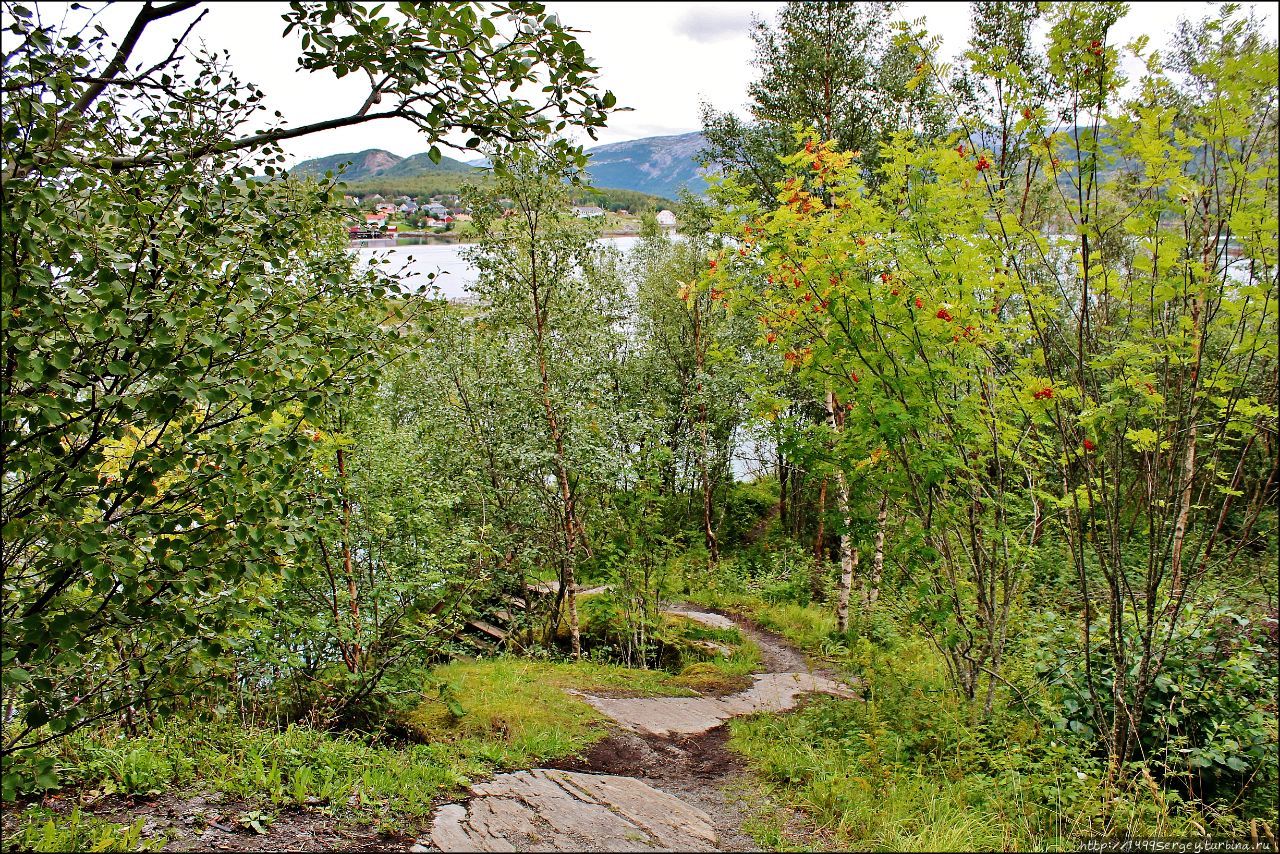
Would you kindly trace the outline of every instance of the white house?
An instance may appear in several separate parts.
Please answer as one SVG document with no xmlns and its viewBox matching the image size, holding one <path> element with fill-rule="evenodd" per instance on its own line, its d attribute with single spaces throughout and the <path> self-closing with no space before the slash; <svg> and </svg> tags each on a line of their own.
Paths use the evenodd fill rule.
<svg viewBox="0 0 1280 854">
<path fill-rule="evenodd" d="M 656 215 L 656 220 L 659 225 L 665 227 L 675 227 L 677 223 L 675 215 L 669 210 L 664 209 Z"/>
<path fill-rule="evenodd" d="M 605 210 L 597 206 L 577 206 L 573 207 L 574 214 L 579 218 L 588 218 L 601 217 L 605 215 Z"/>
</svg>

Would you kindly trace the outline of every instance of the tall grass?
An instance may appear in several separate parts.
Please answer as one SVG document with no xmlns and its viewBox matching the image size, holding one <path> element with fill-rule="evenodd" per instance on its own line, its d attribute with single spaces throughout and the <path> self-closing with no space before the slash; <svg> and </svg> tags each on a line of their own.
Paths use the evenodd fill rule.
<svg viewBox="0 0 1280 854">
<path fill-rule="evenodd" d="M 817 607 L 739 600 L 731 604 L 810 652 L 821 654 L 861 678 L 861 699 L 816 698 L 793 715 L 760 715 L 731 722 L 731 747 L 745 755 L 765 786 L 764 803 L 784 803 L 803 811 L 817 833 L 813 838 L 836 850 L 907 850 L 912 851 L 1074 849 L 1082 836 L 1119 832 L 1137 836 L 1183 836 L 1239 833 L 1230 817 L 1212 813 L 1143 775 L 1132 775 L 1123 789 L 1108 788 L 1104 767 L 1086 741 L 1054 729 L 1040 710 L 1052 702 L 1045 689 L 1028 679 L 1017 696 L 1002 693 L 990 718 L 947 687 L 937 651 L 907 629 L 869 620 L 844 636 L 836 634 L 830 616 Z M 752 824 L 758 842 L 786 850 L 795 844 L 775 817 L 757 815 Z"/>
</svg>

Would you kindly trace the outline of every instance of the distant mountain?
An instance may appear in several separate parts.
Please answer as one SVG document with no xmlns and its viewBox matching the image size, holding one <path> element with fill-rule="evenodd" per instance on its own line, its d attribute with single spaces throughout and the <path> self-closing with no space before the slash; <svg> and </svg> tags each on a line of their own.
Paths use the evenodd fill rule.
<svg viewBox="0 0 1280 854">
<path fill-rule="evenodd" d="M 473 167 L 447 156 L 442 157 L 439 164 L 432 163 L 427 153 L 416 154 L 406 158 L 381 149 L 371 149 L 360 152 L 338 154 L 303 161 L 290 170 L 295 175 L 320 177 L 330 170 L 336 175 L 343 164 L 349 164 L 342 178 L 349 182 L 378 177 L 412 177 L 443 172 L 466 173 L 473 171 Z"/>
<path fill-rule="evenodd" d="M 344 176 L 345 180 L 356 180 L 376 174 L 401 162 L 404 158 L 381 149 L 369 149 L 361 152 L 337 154 L 305 161 L 298 164 L 290 171 L 300 177 L 314 176 L 320 177 L 330 170 L 336 174 L 344 163 L 350 163 Z"/>
<path fill-rule="evenodd" d="M 431 173 L 446 172 L 471 173 L 476 168 L 461 161 L 445 156 L 441 157 L 439 164 L 432 163 L 426 152 L 409 156 L 401 160 L 396 164 L 377 173 L 378 176 L 393 177 L 414 177 Z"/>
<path fill-rule="evenodd" d="M 650 137 L 599 146 L 585 150 L 590 158 L 587 169 L 592 185 L 597 187 L 632 190 L 675 200 L 680 189 L 686 187 L 696 194 L 705 193 L 706 186 L 695 158 L 704 141 L 700 132 L 679 135 Z M 484 168 L 492 165 L 486 156 L 466 161 L 470 166 Z"/>
<path fill-rule="evenodd" d="M 705 143 L 700 131 L 680 135 L 651 137 L 599 146 L 586 151 L 589 156 L 588 171 L 592 185 L 597 187 L 634 191 L 675 200 L 683 187 L 697 194 L 703 194 L 708 186 L 694 157 Z M 404 158 L 382 149 L 371 149 L 355 153 L 340 154 L 304 161 L 290 171 L 298 176 L 321 176 L 327 171 L 336 172 L 343 163 L 351 162 L 343 176 L 347 182 L 439 176 L 443 173 L 466 174 L 489 165 L 489 159 L 482 157 L 466 162 L 443 156 L 439 164 L 433 164 L 425 152 Z"/>
<path fill-rule="evenodd" d="M 684 187 L 698 195 L 705 193 L 708 185 L 695 158 L 706 142 L 700 131 L 686 134 L 650 137 L 598 146 L 587 150 L 589 158 L 587 171 L 594 187 L 633 191 L 675 200 Z M 481 156 L 466 162 L 443 156 L 439 164 L 433 164 L 425 152 L 404 158 L 382 149 L 370 149 L 361 152 L 335 155 L 304 161 L 292 169 L 293 174 L 319 176 L 330 170 L 336 171 L 342 163 L 351 162 L 343 178 L 349 182 L 389 179 L 429 179 L 440 185 L 456 189 L 466 175 L 488 167 L 488 159 Z M 998 151 L 1001 142 L 994 131 L 977 131 L 974 140 L 980 147 L 988 147 Z M 1106 162 L 1103 171 L 1110 173 L 1129 165 L 1122 162 Z M 1114 155 L 1115 144 L 1104 138 L 1101 146 L 1105 155 Z M 1065 166 L 1059 180 L 1066 180 L 1074 171 Z M 1070 143 L 1064 140 L 1062 157 L 1067 160 Z"/>
<path fill-rule="evenodd" d="M 680 189 L 687 188 L 697 196 L 706 192 L 707 184 L 695 159 L 696 154 L 704 145 L 704 139 L 700 131 L 679 135 L 650 137 L 600 146 L 586 150 L 590 158 L 587 170 L 594 186 L 629 189 L 673 199 L 677 198 Z"/>
</svg>

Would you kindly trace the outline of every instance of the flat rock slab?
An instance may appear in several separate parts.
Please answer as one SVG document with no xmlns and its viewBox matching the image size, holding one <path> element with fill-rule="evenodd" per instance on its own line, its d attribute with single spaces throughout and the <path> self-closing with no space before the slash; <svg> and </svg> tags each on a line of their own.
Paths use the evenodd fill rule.
<svg viewBox="0 0 1280 854">
<path fill-rule="evenodd" d="M 719 614 L 679 609 L 666 609 L 664 613 L 685 618 L 716 629 L 738 629 L 737 624 L 727 617 Z"/>
<path fill-rule="evenodd" d="M 543 769 L 502 774 L 470 788 L 473 797 L 464 804 L 449 804 L 439 807 L 432 822 L 431 843 L 441 851 L 716 851 L 717 836 L 707 813 L 634 778 Z"/>
<path fill-rule="evenodd" d="M 800 696 L 811 693 L 822 693 L 848 698 L 855 697 L 854 692 L 847 686 L 824 677 L 808 673 L 789 672 L 754 675 L 755 684 L 746 691 L 720 698 L 605 698 L 580 694 L 584 700 L 623 727 L 639 733 L 660 736 L 701 734 L 718 726 L 732 717 L 760 712 L 785 711 L 795 707 Z"/>
</svg>

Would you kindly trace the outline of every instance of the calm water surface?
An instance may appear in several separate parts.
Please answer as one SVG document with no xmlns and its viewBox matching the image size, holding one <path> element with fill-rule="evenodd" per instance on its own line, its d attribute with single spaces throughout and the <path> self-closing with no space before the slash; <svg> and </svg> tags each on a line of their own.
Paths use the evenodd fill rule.
<svg viewBox="0 0 1280 854">
<path fill-rule="evenodd" d="M 353 247 L 363 260 L 378 258 L 387 273 L 399 276 L 402 282 L 412 290 L 429 286 L 432 282 L 426 275 L 435 272 L 434 284 L 439 287 L 442 295 L 450 300 L 467 300 L 471 298 L 468 289 L 477 280 L 477 270 L 462 257 L 462 252 L 475 244 L 444 244 L 392 245 L 392 241 L 370 240 Z M 629 251 L 640 239 L 635 236 L 601 238 L 600 243 L 615 246 L 623 252 Z"/>
</svg>

